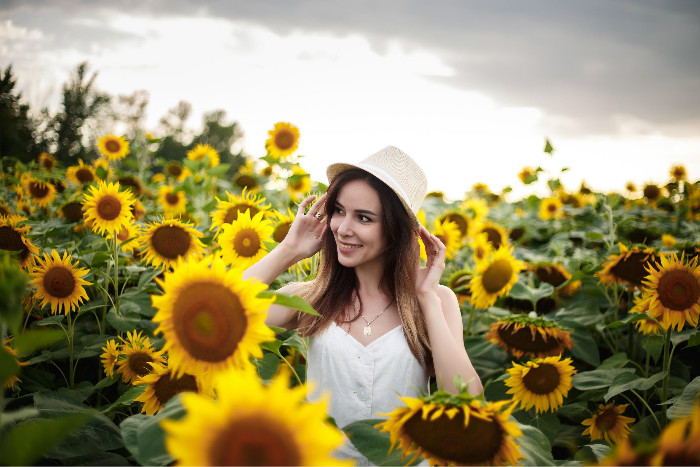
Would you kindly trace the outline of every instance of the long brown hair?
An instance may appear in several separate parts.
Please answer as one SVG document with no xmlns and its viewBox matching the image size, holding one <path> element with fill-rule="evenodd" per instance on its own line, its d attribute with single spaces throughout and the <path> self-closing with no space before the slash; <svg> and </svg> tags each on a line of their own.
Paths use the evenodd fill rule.
<svg viewBox="0 0 700 467">
<path fill-rule="evenodd" d="M 301 295 L 320 313 L 320 317 L 300 313 L 298 330 L 301 336 L 311 336 L 324 330 L 333 322 L 346 321 L 345 311 L 352 303 L 353 297 L 358 291 L 358 280 L 354 269 L 343 266 L 338 260 L 335 238 L 330 229 L 330 222 L 339 192 L 344 185 L 353 180 L 365 180 L 378 193 L 382 206 L 382 229 L 387 240 L 384 261 L 384 273 L 379 286 L 396 302 L 406 338 L 413 355 L 426 367 L 432 371 L 432 358 L 426 325 L 418 304 L 415 291 L 415 277 L 419 262 L 418 229 L 395 193 L 383 182 L 366 171 L 359 169 L 351 169 L 336 175 L 328 189 L 328 197 L 325 205 L 328 226 L 322 238 L 322 254 L 316 278 L 312 281 L 302 284 Z"/>
</svg>

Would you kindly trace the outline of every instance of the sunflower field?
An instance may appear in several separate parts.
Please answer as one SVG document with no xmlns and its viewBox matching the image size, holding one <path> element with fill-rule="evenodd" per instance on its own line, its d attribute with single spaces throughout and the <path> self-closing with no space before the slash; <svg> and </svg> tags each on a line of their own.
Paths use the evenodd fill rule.
<svg viewBox="0 0 700 467">
<path fill-rule="evenodd" d="M 65 164 L 46 151 L 27 162 L 13 157 L 0 158 L 0 385 L 0 463 L 8 465 L 319 465 L 346 464 L 332 456 L 345 436 L 376 465 L 416 464 L 426 459 L 431 465 L 698 465 L 700 461 L 700 331 L 700 181 L 687 180 L 684 166 L 669 167 L 667 184 L 636 187 L 630 182 L 626 194 L 564 189 L 557 175 L 526 166 L 514 183 L 545 183 L 550 194 L 511 201 L 481 185 L 466 188 L 464 199 L 448 200 L 439 192 L 428 193 L 419 220 L 448 247 L 443 283 L 457 294 L 463 316 L 465 347 L 485 387 L 483 395 L 451 394 L 435 389 L 422 397 L 397 400 L 397 409 L 382 419 L 363 420 L 340 429 L 325 415 L 326 401 L 306 401 L 305 362 L 307 342 L 295 332 L 264 325 L 267 307 L 276 301 L 305 313 L 316 313 L 304 299 L 276 292 L 284 284 L 314 276 L 319 257 L 310 258 L 285 271 L 270 287 L 242 277 L 242 271 L 283 241 L 302 199 L 327 188 L 303 170 L 303 157 L 296 153 L 301 133 L 292 123 L 280 122 L 270 129 L 266 157 L 255 159 L 243 153 L 222 158 L 222 148 L 194 140 L 183 158 L 162 158 L 168 136 L 103 134 L 94 145 L 100 156 Z"/>
</svg>

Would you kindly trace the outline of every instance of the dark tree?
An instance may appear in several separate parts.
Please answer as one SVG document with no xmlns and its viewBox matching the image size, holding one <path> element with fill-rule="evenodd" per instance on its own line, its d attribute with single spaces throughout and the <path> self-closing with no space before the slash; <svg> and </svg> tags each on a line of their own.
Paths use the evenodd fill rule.
<svg viewBox="0 0 700 467">
<path fill-rule="evenodd" d="M 21 93 L 15 93 L 16 80 L 13 78 L 11 66 L 8 66 L 3 73 L 0 69 L 0 157 L 14 157 L 25 162 L 35 159 L 41 151 L 40 147 L 36 142 L 34 136 L 36 124 L 29 114 L 29 105 L 21 103 Z"/>
</svg>

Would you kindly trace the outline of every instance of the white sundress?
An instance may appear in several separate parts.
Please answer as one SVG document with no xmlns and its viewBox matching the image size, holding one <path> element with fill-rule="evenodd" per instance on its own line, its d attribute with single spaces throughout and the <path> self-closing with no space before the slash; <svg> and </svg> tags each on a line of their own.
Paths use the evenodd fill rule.
<svg viewBox="0 0 700 467">
<path fill-rule="evenodd" d="M 333 322 L 325 331 L 309 338 L 309 346 L 307 354 L 307 380 L 312 382 L 308 396 L 308 400 L 316 400 L 325 392 L 330 395 L 328 415 L 334 418 L 337 425 L 341 428 L 355 421 L 366 419 L 387 418 L 378 414 L 388 413 L 405 404 L 398 397 L 416 397 L 428 391 L 429 374 L 413 355 L 404 336 L 403 327 L 399 325 L 365 346 Z M 370 465 L 368 460 L 346 439 L 345 444 L 334 453 L 338 458 L 354 458 L 358 465 Z"/>
</svg>

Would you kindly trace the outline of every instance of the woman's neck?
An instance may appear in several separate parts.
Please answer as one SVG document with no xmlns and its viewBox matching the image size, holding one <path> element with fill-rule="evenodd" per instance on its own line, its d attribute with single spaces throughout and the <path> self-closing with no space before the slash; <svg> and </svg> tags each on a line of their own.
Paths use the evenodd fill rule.
<svg viewBox="0 0 700 467">
<path fill-rule="evenodd" d="M 383 276 L 383 270 L 372 265 L 372 267 L 356 267 L 355 270 L 358 282 L 358 292 L 363 296 L 369 298 L 376 297 L 380 295 L 386 295 L 386 291 L 382 290 L 381 283 Z"/>
</svg>

